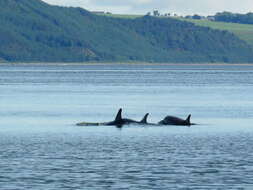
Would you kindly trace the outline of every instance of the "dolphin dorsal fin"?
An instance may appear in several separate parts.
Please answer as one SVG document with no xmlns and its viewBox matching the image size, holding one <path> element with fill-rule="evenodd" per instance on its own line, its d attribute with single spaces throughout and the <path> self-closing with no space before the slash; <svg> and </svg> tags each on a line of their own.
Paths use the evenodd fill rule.
<svg viewBox="0 0 253 190">
<path fill-rule="evenodd" d="M 186 122 L 190 124 L 190 122 L 191 114 L 187 117 Z"/>
<path fill-rule="evenodd" d="M 115 122 L 116 121 L 122 120 L 122 109 L 120 108 L 115 118 Z"/>
<path fill-rule="evenodd" d="M 147 120 L 149 113 L 145 114 L 145 115 L 141 121 L 139 122 L 142 123 L 147 123 Z"/>
</svg>

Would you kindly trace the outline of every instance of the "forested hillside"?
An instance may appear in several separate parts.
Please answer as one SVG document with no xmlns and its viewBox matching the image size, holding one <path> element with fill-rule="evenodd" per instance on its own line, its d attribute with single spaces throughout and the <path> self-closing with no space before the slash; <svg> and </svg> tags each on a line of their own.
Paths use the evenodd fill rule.
<svg viewBox="0 0 253 190">
<path fill-rule="evenodd" d="M 228 22 L 234 23 L 249 24 L 253 24 L 253 13 L 241 14 L 237 13 L 225 12 L 221 12 L 223 13 L 218 13 L 214 16 L 215 20 L 215 21 Z"/>
<path fill-rule="evenodd" d="M 243 40 L 247 43 L 252 47 L 253 47 L 253 24 L 244 24 L 227 22 L 213 21 L 205 20 L 187 19 L 182 19 L 185 21 L 191 22 L 196 24 L 197 25 L 202 26 L 209 27 L 213 29 L 223 30 L 228 31 L 235 34 L 238 37 Z"/>
<path fill-rule="evenodd" d="M 231 33 L 193 25 L 195 24 L 169 18 L 158 18 L 147 16 L 134 19 L 122 19 L 95 15 L 81 8 L 68 8 L 49 5 L 39 0 L 0 0 L 0 61 L 5 60 L 11 62 L 66 62 L 109 61 L 113 62 L 122 61 L 168 62 L 253 62 L 253 52 L 251 47 Z"/>
</svg>

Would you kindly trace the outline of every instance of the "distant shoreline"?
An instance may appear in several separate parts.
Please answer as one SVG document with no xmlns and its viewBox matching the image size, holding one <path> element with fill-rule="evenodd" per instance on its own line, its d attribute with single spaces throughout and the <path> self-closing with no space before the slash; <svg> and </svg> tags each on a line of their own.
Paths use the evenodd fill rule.
<svg viewBox="0 0 253 190">
<path fill-rule="evenodd" d="M 34 62 L 30 63 L 20 62 L 0 62 L 0 65 L 62 65 L 60 66 L 67 65 L 156 65 L 181 66 L 253 66 L 253 63 L 154 63 L 136 62 L 118 62 L 120 63 L 112 62 L 86 62 L 80 63 L 70 62 L 72 63 L 66 62 L 44 62 L 46 63 L 40 62 Z"/>
</svg>

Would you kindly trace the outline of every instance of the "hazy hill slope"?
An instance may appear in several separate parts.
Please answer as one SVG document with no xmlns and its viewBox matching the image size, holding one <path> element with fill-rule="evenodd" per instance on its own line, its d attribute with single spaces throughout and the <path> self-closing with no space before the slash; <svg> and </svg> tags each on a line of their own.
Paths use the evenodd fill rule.
<svg viewBox="0 0 253 190">
<path fill-rule="evenodd" d="M 174 19 L 163 18 L 165 19 L 158 19 L 153 17 L 142 18 L 138 18 L 130 23 L 135 23 L 135 28 L 137 32 L 145 36 L 151 43 L 161 47 L 161 48 L 175 51 L 175 55 L 181 56 L 182 52 L 185 56 L 189 53 L 194 53 L 194 57 L 192 61 L 194 61 L 197 59 L 208 59 L 212 61 L 221 61 L 229 62 L 237 59 L 237 55 L 244 56 L 246 57 L 251 54 L 252 50 L 245 50 L 249 47 L 243 42 L 236 37 L 231 33 L 225 31 L 213 30 L 209 28 L 205 27 L 201 27 L 193 25 L 187 22 L 179 22 Z M 246 45 L 248 47 L 245 49 Z"/>
<path fill-rule="evenodd" d="M 210 27 L 210 28 L 214 29 L 225 30 L 233 33 L 241 39 L 243 40 L 253 47 L 253 25 L 251 24 L 244 24 L 234 23 L 218 22 L 205 20 L 187 19 L 183 19 L 183 20 L 194 23 L 200 26 Z"/>
<path fill-rule="evenodd" d="M 253 47 L 253 25 L 251 24 L 230 23 L 227 22 L 203 20 L 193 19 L 182 18 L 174 17 L 172 17 L 179 20 L 188 22 L 193 23 L 199 26 L 208 27 L 209 27 L 212 29 L 224 30 L 230 32 L 234 34 L 239 38 L 247 43 L 252 47 Z M 101 13 L 97 15 L 102 15 L 110 17 L 119 18 L 126 18 L 124 19 L 130 18 L 132 19 L 141 17 L 144 15 L 131 15 L 107 14 L 101 14 Z"/>
<path fill-rule="evenodd" d="M 137 61 L 160 62 L 253 62 L 252 50 L 248 45 L 234 35 L 227 32 L 215 30 L 197 26 L 193 24 L 172 19 L 168 19 L 149 17 L 148 16 L 135 19 L 121 19 L 94 15 L 80 8 L 67 8 L 55 6 L 51 6 L 39 0 L 0 0 L 0 58 L 10 61 L 17 62 L 21 61 L 30 62 L 72 62 L 95 61 Z"/>
<path fill-rule="evenodd" d="M 6 62 L 5 61 L 4 59 L 0 57 L 0 63 L 2 62 Z"/>
</svg>

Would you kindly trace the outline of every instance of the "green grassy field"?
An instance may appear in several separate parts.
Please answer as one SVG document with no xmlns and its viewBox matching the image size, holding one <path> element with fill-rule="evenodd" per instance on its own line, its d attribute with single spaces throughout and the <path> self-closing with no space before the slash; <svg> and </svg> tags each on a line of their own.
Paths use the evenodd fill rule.
<svg viewBox="0 0 253 190">
<path fill-rule="evenodd" d="M 253 47 L 253 25 L 249 24 L 241 24 L 233 23 L 217 22 L 205 20 L 184 19 L 183 19 L 182 20 L 194 23 L 197 25 L 202 26 L 209 27 L 213 29 L 226 30 L 231 32 L 238 36 L 241 39 L 245 41 Z"/>
</svg>

